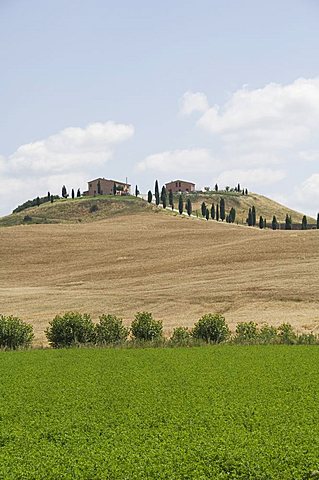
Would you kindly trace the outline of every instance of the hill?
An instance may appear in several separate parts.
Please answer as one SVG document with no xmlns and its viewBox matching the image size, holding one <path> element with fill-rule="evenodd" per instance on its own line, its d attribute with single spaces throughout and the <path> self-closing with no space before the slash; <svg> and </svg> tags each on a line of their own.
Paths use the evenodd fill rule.
<svg viewBox="0 0 319 480">
<path fill-rule="evenodd" d="M 25 209 L 23 211 L 0 218 L 0 226 L 9 226 L 25 224 L 47 224 L 70 223 L 81 223 L 79 222 L 89 223 L 116 216 L 139 213 L 146 211 L 152 211 L 154 207 L 141 199 L 134 196 L 112 196 L 106 195 L 97 197 L 84 197 L 72 199 L 62 199 L 56 200 L 52 203 L 48 202 L 43 204 Z"/>
<path fill-rule="evenodd" d="M 267 322 L 277 324 L 289 322 L 299 329 L 319 331 L 319 231 L 272 231 L 214 222 L 207 222 L 171 214 L 153 214 L 153 207 L 142 201 L 132 200 L 133 209 L 142 208 L 140 212 L 111 216 L 95 223 L 24 225 L 0 229 L 0 296 L 1 314 L 15 314 L 34 324 L 38 343 L 44 341 L 44 330 L 54 315 L 70 310 L 78 310 L 91 313 L 96 320 L 101 313 L 116 313 L 129 323 L 137 311 L 146 310 L 152 311 L 155 317 L 163 321 L 167 333 L 177 325 L 191 325 L 203 314 L 209 312 L 223 312 L 232 328 L 239 321 Z"/>
<path fill-rule="evenodd" d="M 246 224 L 249 208 L 255 205 L 257 220 L 260 215 L 267 219 L 268 225 L 270 225 L 273 217 L 275 215 L 279 223 L 284 223 L 287 212 L 292 218 L 292 223 L 301 223 L 304 213 L 298 212 L 275 201 L 265 196 L 254 193 L 250 193 L 246 196 L 236 192 L 216 192 L 213 191 L 205 193 L 193 193 L 189 195 L 192 201 L 193 211 L 200 214 L 202 202 L 205 202 L 209 209 L 214 202 L 215 206 L 220 203 L 220 199 L 224 197 L 225 203 L 225 209 L 228 214 L 231 208 L 235 208 L 236 212 L 236 223 L 242 224 Z M 308 224 L 316 224 L 315 219 L 308 217 Z M 178 204 L 178 195 L 175 195 L 174 203 L 177 207 Z M 184 200 L 186 200 L 187 196 L 183 195 Z"/>
</svg>

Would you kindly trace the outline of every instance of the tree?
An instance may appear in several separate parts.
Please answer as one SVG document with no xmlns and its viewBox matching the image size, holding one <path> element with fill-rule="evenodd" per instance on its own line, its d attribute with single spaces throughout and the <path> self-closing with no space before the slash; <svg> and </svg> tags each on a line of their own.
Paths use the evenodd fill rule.
<svg viewBox="0 0 319 480">
<path fill-rule="evenodd" d="M 99 317 L 99 323 L 95 325 L 96 337 L 96 344 L 114 344 L 125 341 L 127 338 L 129 333 L 129 329 L 124 326 L 122 319 L 121 319 L 114 315 L 103 315 Z"/>
<path fill-rule="evenodd" d="M 254 205 L 252 208 L 252 226 L 256 226 L 256 210 Z"/>
<path fill-rule="evenodd" d="M 237 187 L 237 191 L 240 192 L 241 190 L 240 183 L 238 183 Z"/>
<path fill-rule="evenodd" d="M 137 198 L 140 193 L 137 185 L 136 184 L 135 191 L 135 195 Z"/>
<path fill-rule="evenodd" d="M 138 312 L 135 317 L 131 325 L 131 331 L 133 338 L 143 341 L 151 341 L 162 338 L 162 331 L 163 329 L 162 322 L 157 320 L 153 319 L 152 314 L 148 312 Z"/>
<path fill-rule="evenodd" d="M 317 215 L 317 224 L 316 225 L 318 230 L 319 228 L 319 212 Z"/>
<path fill-rule="evenodd" d="M 54 197 L 55 196 L 51 195 L 50 200 L 51 203 L 55 202 L 54 201 Z"/>
<path fill-rule="evenodd" d="M 206 215 L 206 210 L 207 208 L 205 202 L 202 202 L 201 207 L 201 213 L 204 218 Z"/>
<path fill-rule="evenodd" d="M 26 323 L 17 317 L 11 316 L 7 316 L 0 314 L 0 348 L 5 348 L 14 350 L 20 347 L 24 348 L 30 346 L 34 337 L 33 329 L 32 325 Z"/>
<path fill-rule="evenodd" d="M 187 327 L 177 327 L 175 328 L 174 328 L 172 336 L 170 338 L 170 343 L 175 346 L 186 346 L 190 344 L 191 340 L 191 333 Z"/>
<path fill-rule="evenodd" d="M 117 191 L 116 183 L 114 181 L 113 186 L 113 195 L 116 195 Z"/>
<path fill-rule="evenodd" d="M 257 325 L 255 322 L 251 321 L 249 322 L 241 322 L 236 325 L 236 334 L 234 339 L 236 343 L 256 343 L 256 342 L 258 338 L 258 332 Z"/>
<path fill-rule="evenodd" d="M 247 221 L 248 226 L 252 226 L 253 225 L 252 210 L 250 207 L 249 209 Z"/>
<path fill-rule="evenodd" d="M 218 185 L 216 182 L 215 187 L 215 191 L 218 192 Z"/>
<path fill-rule="evenodd" d="M 190 198 L 188 198 L 186 204 L 186 210 L 188 215 L 191 216 L 192 212 L 192 204 Z"/>
<path fill-rule="evenodd" d="M 285 230 L 291 230 L 292 228 L 292 223 L 291 216 L 288 215 L 288 213 L 286 214 L 285 223 Z"/>
<path fill-rule="evenodd" d="M 100 180 L 98 180 L 97 185 L 97 192 L 99 196 L 101 193 L 101 184 Z M 73 196 L 72 198 L 74 198 Z"/>
<path fill-rule="evenodd" d="M 167 194 L 166 187 L 163 185 L 161 192 L 161 200 L 163 203 L 163 198 L 164 196 L 167 197 Z"/>
<path fill-rule="evenodd" d="M 211 217 L 214 221 L 215 217 L 215 206 L 213 202 L 211 209 Z"/>
<path fill-rule="evenodd" d="M 171 189 L 169 191 L 169 205 L 172 206 L 174 202 L 173 193 Z"/>
<path fill-rule="evenodd" d="M 224 198 L 221 198 L 220 201 L 220 217 L 223 222 L 225 219 L 225 202 Z"/>
<path fill-rule="evenodd" d="M 183 208 L 184 208 L 182 195 L 180 193 L 179 198 L 178 206 L 179 214 L 182 214 L 183 212 Z"/>
<path fill-rule="evenodd" d="M 219 206 L 217 203 L 216 208 L 216 221 L 219 221 Z"/>
<path fill-rule="evenodd" d="M 36 204 L 39 208 L 40 204 L 40 199 L 38 196 L 36 199 Z"/>
<path fill-rule="evenodd" d="M 196 322 L 192 331 L 192 335 L 194 338 L 201 339 L 208 343 L 220 343 L 224 341 L 229 337 L 230 333 L 228 326 L 226 325 L 225 318 L 220 314 L 207 314 L 202 317 Z"/>
<path fill-rule="evenodd" d="M 71 193 L 72 199 L 76 198 L 75 197 L 75 193 L 73 187 Z"/>
<path fill-rule="evenodd" d="M 163 210 L 164 209 L 166 209 L 167 204 L 166 195 L 164 195 L 162 199 Z"/>
<path fill-rule="evenodd" d="M 272 221 L 272 229 L 275 230 L 278 228 L 278 223 L 275 215 L 274 214 Z"/>
<path fill-rule="evenodd" d="M 81 197 L 81 193 L 79 188 L 78 187 L 77 194 L 77 198 L 80 198 Z"/>
<path fill-rule="evenodd" d="M 206 211 L 206 215 L 205 215 L 207 222 L 209 219 L 209 210 L 207 207 Z"/>
<path fill-rule="evenodd" d="M 95 328 L 89 314 L 81 314 L 77 312 L 67 312 L 62 316 L 58 315 L 49 323 L 49 327 L 44 331 L 50 345 L 54 348 L 68 347 L 79 344 L 95 343 Z"/>
<path fill-rule="evenodd" d="M 245 191 L 245 195 L 248 195 L 248 189 L 246 187 Z"/>
<path fill-rule="evenodd" d="M 63 185 L 62 190 L 62 196 L 63 198 L 67 198 L 67 191 L 65 185 Z"/>
<path fill-rule="evenodd" d="M 263 222 L 264 226 L 264 229 L 268 228 L 267 227 L 267 221 L 265 217 Z"/>
<path fill-rule="evenodd" d="M 156 180 L 155 183 L 155 191 L 154 193 L 156 201 L 156 205 L 159 205 L 159 191 L 158 180 Z M 158 199 L 158 203 L 157 201 Z"/>
<path fill-rule="evenodd" d="M 262 216 L 260 216 L 259 221 L 259 228 L 262 229 L 264 228 L 264 221 Z"/>
<path fill-rule="evenodd" d="M 149 189 L 148 194 L 148 203 L 151 203 L 152 201 L 153 195 L 151 191 Z"/>
<path fill-rule="evenodd" d="M 230 210 L 229 217 L 229 223 L 234 223 L 235 221 L 236 216 L 236 212 L 235 208 L 232 207 Z"/>
<path fill-rule="evenodd" d="M 48 190 L 47 196 L 47 200 L 50 201 L 51 195 L 49 191 Z"/>
<path fill-rule="evenodd" d="M 302 224 L 301 229 L 303 230 L 307 230 L 307 219 L 305 215 L 304 215 L 302 219 Z"/>
</svg>

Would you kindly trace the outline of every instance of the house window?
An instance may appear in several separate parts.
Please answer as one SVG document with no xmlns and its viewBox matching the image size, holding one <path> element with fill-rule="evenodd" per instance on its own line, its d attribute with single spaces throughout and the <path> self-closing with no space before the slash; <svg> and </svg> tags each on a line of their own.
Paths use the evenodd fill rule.
<svg viewBox="0 0 319 480">
<path fill-rule="evenodd" d="M 178 187 L 178 182 L 176 182 L 176 187 Z"/>
<path fill-rule="evenodd" d="M 179 182 L 179 187 L 181 187 L 181 182 Z"/>
</svg>

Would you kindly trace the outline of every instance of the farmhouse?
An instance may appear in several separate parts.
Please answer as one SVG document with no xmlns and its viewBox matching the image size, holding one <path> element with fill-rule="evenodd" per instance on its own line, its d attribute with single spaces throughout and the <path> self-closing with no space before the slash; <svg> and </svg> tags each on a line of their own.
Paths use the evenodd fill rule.
<svg viewBox="0 0 319 480">
<path fill-rule="evenodd" d="M 177 192 L 185 193 L 189 193 L 195 191 L 195 184 L 191 182 L 179 180 L 175 180 L 165 184 L 167 191 L 171 191 L 174 193 L 179 193 Z"/>
<path fill-rule="evenodd" d="M 88 190 L 82 194 L 90 196 L 114 194 L 114 186 L 115 184 L 116 195 L 130 195 L 130 189 L 131 185 L 130 184 L 114 180 L 102 178 L 98 178 L 88 182 Z"/>
</svg>

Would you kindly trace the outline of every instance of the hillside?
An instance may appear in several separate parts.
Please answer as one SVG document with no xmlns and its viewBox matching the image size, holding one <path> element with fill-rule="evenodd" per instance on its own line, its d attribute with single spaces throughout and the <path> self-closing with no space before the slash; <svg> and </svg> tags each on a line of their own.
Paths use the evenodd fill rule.
<svg viewBox="0 0 319 480">
<path fill-rule="evenodd" d="M 153 207 L 146 202 L 134 196 L 107 196 L 91 197 L 84 197 L 72 199 L 63 199 L 57 200 L 52 203 L 48 202 L 38 206 L 28 208 L 18 213 L 13 213 L 7 216 L 0 218 L 0 226 L 9 226 L 25 224 L 47 224 L 70 223 L 81 223 L 79 222 L 89 223 L 116 216 L 130 214 L 140 213 L 144 211 L 152 211 Z"/>
<path fill-rule="evenodd" d="M 193 211 L 200 214 L 202 202 L 205 202 L 208 207 L 210 208 L 213 202 L 215 205 L 220 202 L 221 197 L 225 199 L 225 206 L 226 214 L 232 208 L 236 208 L 236 223 L 242 224 L 246 224 L 249 208 L 255 205 L 257 220 L 260 215 L 267 219 L 268 225 L 270 225 L 273 217 L 275 215 L 279 223 L 284 223 L 287 212 L 290 216 L 291 215 L 293 223 L 300 223 L 304 214 L 291 209 L 265 196 L 254 193 L 250 193 L 246 196 L 236 192 L 208 192 L 206 193 L 195 193 L 190 195 L 191 200 L 192 199 Z M 308 217 L 308 224 L 315 224 L 315 219 Z M 178 204 L 178 195 L 175 195 L 174 202 L 177 207 Z M 184 200 L 186 200 L 187 196 L 183 194 Z"/>
<path fill-rule="evenodd" d="M 134 205 L 142 205 L 143 211 L 107 218 L 95 223 L 60 224 L 18 226 L 0 229 L 0 297 L 1 313 L 17 315 L 34 324 L 38 343 L 44 341 L 44 329 L 55 314 L 70 310 L 78 310 L 91 313 L 95 321 L 101 313 L 111 312 L 120 315 L 129 323 L 137 311 L 148 310 L 163 321 L 167 333 L 176 325 L 191 325 L 205 312 L 222 312 L 232 327 L 239 321 L 269 322 L 275 324 L 290 322 L 299 329 L 319 331 L 319 231 L 278 231 L 244 228 L 219 222 L 207 222 L 185 217 L 153 213 L 153 207 L 134 199 Z"/>
</svg>

